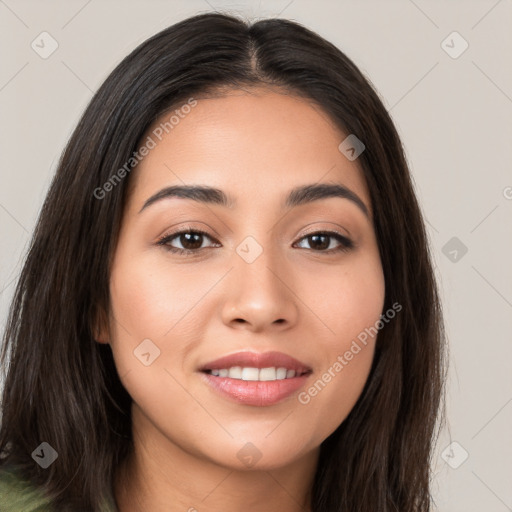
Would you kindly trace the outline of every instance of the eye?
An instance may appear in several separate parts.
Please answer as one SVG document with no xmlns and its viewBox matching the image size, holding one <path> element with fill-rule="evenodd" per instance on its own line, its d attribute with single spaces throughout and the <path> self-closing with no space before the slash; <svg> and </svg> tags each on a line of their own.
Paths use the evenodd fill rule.
<svg viewBox="0 0 512 512">
<path fill-rule="evenodd" d="M 336 232 L 330 231 L 320 231 L 311 233 L 301 239 L 301 241 L 309 240 L 309 243 L 312 249 L 316 252 L 320 252 L 329 253 L 347 251 L 354 247 L 354 243 L 347 237 Z M 336 240 L 339 245 L 333 248 L 329 248 L 331 244 L 332 239 Z"/>
<path fill-rule="evenodd" d="M 213 238 L 206 232 L 199 229 L 188 229 L 165 235 L 157 241 L 157 245 L 161 245 L 167 250 L 174 253 L 183 254 L 188 254 L 197 253 L 203 249 L 202 244 L 205 237 L 213 241 Z M 172 247 L 169 243 L 176 238 L 182 247 Z"/>
<path fill-rule="evenodd" d="M 203 245 L 204 239 L 215 240 L 207 232 L 199 229 L 186 228 L 186 229 L 165 235 L 157 241 L 157 245 L 162 246 L 169 251 L 178 254 L 196 254 L 206 248 Z M 354 247 L 354 243 L 347 237 L 337 232 L 331 231 L 318 231 L 307 235 L 299 240 L 299 243 L 303 241 L 308 241 L 311 250 L 315 252 L 332 253 L 337 252 L 348 251 Z M 176 239 L 182 247 L 176 247 L 170 244 Z M 339 243 L 337 247 L 332 248 L 331 243 L 333 239 Z"/>
</svg>

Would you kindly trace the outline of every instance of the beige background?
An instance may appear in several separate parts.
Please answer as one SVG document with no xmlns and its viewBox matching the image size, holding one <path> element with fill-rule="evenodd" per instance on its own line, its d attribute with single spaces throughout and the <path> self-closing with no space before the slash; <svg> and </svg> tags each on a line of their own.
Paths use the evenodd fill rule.
<svg viewBox="0 0 512 512">
<path fill-rule="evenodd" d="M 24 253 L 59 156 L 80 115 L 95 91 L 118 62 L 143 40 L 167 26 L 196 13 L 229 9 L 254 17 L 281 16 L 299 21 L 333 42 L 350 56 L 377 88 L 402 137 L 426 217 L 445 308 L 451 356 L 448 389 L 448 428 L 443 433 L 432 466 L 435 476 L 434 493 L 440 512 L 512 512 L 512 221 L 512 0 L 430 2 L 425 0 L 368 1 L 286 0 L 252 2 L 192 1 L 54 1 L 0 0 L 0 43 L 2 62 L 0 73 L 1 150 L 0 177 L 0 317 L 2 330 Z M 56 51 L 44 60 L 30 45 L 45 30 L 59 43 Z M 470 46 L 461 55 L 451 58 L 463 49 L 465 40 Z M 462 256 L 461 244 L 468 248 Z M 455 30 L 461 37 L 450 35 Z"/>
</svg>

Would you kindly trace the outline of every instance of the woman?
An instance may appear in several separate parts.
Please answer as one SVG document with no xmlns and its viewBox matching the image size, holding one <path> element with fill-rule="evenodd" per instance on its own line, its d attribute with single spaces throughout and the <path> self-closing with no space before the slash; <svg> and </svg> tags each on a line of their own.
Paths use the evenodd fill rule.
<svg viewBox="0 0 512 512">
<path fill-rule="evenodd" d="M 380 99 L 355 65 L 339 49 L 297 23 L 277 18 L 250 24 L 224 14 L 205 14 L 186 19 L 146 40 L 118 65 L 92 99 L 64 152 L 41 213 L 13 301 L 4 338 L 3 361 L 10 360 L 3 393 L 0 438 L 1 510 L 101 510 L 341 511 L 431 511 L 430 463 L 444 383 L 443 326 L 424 225 L 399 137 Z"/>
</svg>

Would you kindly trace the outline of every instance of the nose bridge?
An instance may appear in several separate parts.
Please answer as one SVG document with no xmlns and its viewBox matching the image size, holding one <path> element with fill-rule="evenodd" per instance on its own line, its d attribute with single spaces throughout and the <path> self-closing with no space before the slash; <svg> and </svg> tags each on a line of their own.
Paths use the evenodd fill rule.
<svg viewBox="0 0 512 512">
<path fill-rule="evenodd" d="M 278 249 L 272 245 L 272 238 L 267 232 L 261 235 L 247 236 L 236 246 L 233 256 L 233 271 L 228 290 L 225 312 L 228 316 L 225 321 L 238 321 L 243 320 L 255 327 L 261 328 L 274 322 L 293 321 L 296 315 L 296 305 L 289 286 L 285 283 L 289 279 L 289 273 L 284 270 L 283 259 Z M 264 238 L 261 244 L 255 237 Z"/>
<path fill-rule="evenodd" d="M 261 235 L 257 235 L 260 240 L 264 238 L 261 243 L 252 235 L 247 236 L 237 245 L 235 253 L 235 273 L 241 285 L 255 288 L 249 290 L 251 294 L 256 295 L 260 292 L 277 294 L 282 286 L 281 281 L 276 277 L 276 273 L 283 272 L 282 266 L 280 263 L 281 258 L 276 247 L 272 246 L 272 240 L 268 233 Z"/>
</svg>

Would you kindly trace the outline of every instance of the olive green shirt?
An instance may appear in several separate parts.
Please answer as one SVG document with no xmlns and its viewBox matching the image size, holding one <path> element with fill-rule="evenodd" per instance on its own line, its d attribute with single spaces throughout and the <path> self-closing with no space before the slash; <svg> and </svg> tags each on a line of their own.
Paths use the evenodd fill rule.
<svg viewBox="0 0 512 512">
<path fill-rule="evenodd" d="M 0 512 L 56 512 L 55 508 L 52 507 L 49 500 L 44 495 L 40 489 L 23 479 L 14 471 L 5 469 L 0 469 Z M 119 512 L 115 504 L 112 491 L 105 501 L 101 508 L 101 512 Z"/>
</svg>

